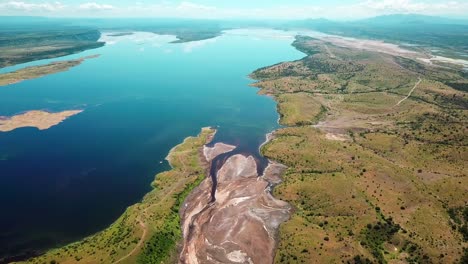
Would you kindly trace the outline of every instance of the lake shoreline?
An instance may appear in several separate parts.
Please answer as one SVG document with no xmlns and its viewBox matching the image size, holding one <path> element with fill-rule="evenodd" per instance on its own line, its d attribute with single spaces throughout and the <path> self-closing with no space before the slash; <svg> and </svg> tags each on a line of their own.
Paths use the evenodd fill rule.
<svg viewBox="0 0 468 264">
<path fill-rule="evenodd" d="M 234 103 L 236 103 L 235 98 L 232 98 L 232 96 L 238 96 L 239 101 L 243 102 L 247 101 L 253 98 L 254 103 L 253 104 L 249 101 L 249 105 L 242 105 L 248 110 L 252 108 L 255 109 L 259 108 L 264 109 L 272 110 L 274 111 L 269 111 L 265 111 L 265 113 L 261 111 L 255 111 L 256 115 L 245 116 L 245 113 L 233 111 L 234 115 L 235 114 L 234 118 L 237 118 L 237 114 L 242 121 L 238 121 L 235 119 L 226 124 L 223 120 L 225 115 L 231 114 L 232 109 L 228 108 L 221 108 L 221 111 L 216 113 L 218 115 L 222 117 L 221 123 L 217 120 L 208 122 L 205 121 L 201 122 L 203 127 L 204 124 L 216 124 L 221 127 L 227 128 L 218 137 L 220 142 L 223 141 L 228 142 L 237 146 L 239 144 L 239 150 L 233 150 L 234 153 L 230 154 L 224 153 L 226 156 L 226 160 L 231 154 L 242 154 L 248 155 L 251 153 L 253 153 L 256 160 L 262 165 L 257 167 L 259 171 L 265 170 L 261 167 L 268 167 L 264 160 L 260 159 L 261 154 L 258 154 L 262 139 L 265 135 L 265 131 L 271 130 L 271 128 L 276 128 L 276 121 L 278 117 L 276 112 L 273 107 L 269 107 L 275 103 L 269 99 L 263 99 L 257 100 L 253 97 L 257 97 L 245 83 L 243 80 L 240 84 L 246 86 L 233 93 L 231 97 L 227 97 L 226 99 L 233 100 Z M 128 219 L 128 214 L 124 213 L 113 223 L 111 228 L 116 228 L 115 225 L 118 224 L 123 224 L 129 221 L 133 221 L 136 223 L 136 227 L 140 226 L 139 221 L 135 221 L 138 219 Z M 112 111 L 106 112 L 102 110 L 109 110 L 103 106 L 96 109 L 91 110 L 87 113 L 86 118 L 87 118 L 92 114 L 101 113 L 102 111 L 103 114 L 101 118 L 109 115 Z M 83 125 L 86 120 L 83 118 L 79 118 L 69 123 L 71 125 L 64 126 L 60 126 L 60 128 L 65 128 L 65 130 L 69 130 L 70 127 L 78 124 Z M 109 50 L 113 51 L 117 51 L 116 46 L 118 45 L 108 45 L 107 49 L 102 51 L 106 59 L 113 57 L 109 55 Z M 71 243 L 73 244 L 65 247 L 69 249 L 76 248 L 88 247 L 85 245 L 78 244 L 86 241 L 81 241 L 79 242 Z M 264 54 L 269 56 L 264 58 L 264 65 L 268 65 L 272 60 L 268 51 Z M 289 45 L 285 47 L 284 43 L 280 43 L 272 42 L 279 47 L 283 47 L 285 51 L 292 50 Z M 251 69 L 247 67 L 247 71 L 244 71 L 245 66 L 239 68 L 240 73 L 241 72 L 242 76 L 246 76 Z M 296 51 L 291 51 L 292 56 L 288 54 L 282 58 L 281 58 L 276 61 L 282 61 L 288 57 L 292 57 L 296 56 Z M 79 69 L 84 69 L 89 65 L 93 66 L 94 64 L 101 66 L 103 60 L 99 60 L 98 63 L 88 64 L 82 67 L 79 67 Z M 138 234 L 142 230 L 132 228 L 130 232 L 134 235 L 142 235 Z M 81 255 L 75 257 L 82 258 L 93 258 L 96 256 L 86 256 L 84 250 Z M 234 43 L 239 42 L 239 43 L 246 41 L 240 37 L 234 37 Z M 160 162 L 165 159 L 163 155 L 157 156 L 157 160 L 160 164 L 166 162 Z M 169 57 L 169 55 L 165 55 L 165 50 L 161 49 L 162 51 L 156 53 L 161 56 L 165 56 Z M 238 79 L 239 73 L 234 71 L 234 75 L 231 74 L 234 80 Z M 124 255 L 120 254 L 120 250 L 115 250 L 118 252 L 109 257 L 116 257 Z M 185 54 L 186 52 L 184 46 L 180 46 L 180 52 Z M 257 41 L 252 41 L 252 44 L 260 46 L 262 44 Z M 95 234 L 93 230 L 92 234 L 98 235 L 107 231 L 102 230 Z M 121 120 L 127 121 L 131 121 L 131 116 L 126 116 L 126 119 Z M 173 149 L 169 150 L 169 156 L 171 156 L 174 151 L 174 147 Z M 250 64 L 245 64 L 243 60 L 241 65 L 251 65 L 249 60 L 246 61 Z M 257 123 L 252 123 L 253 120 L 260 120 L 261 118 L 261 122 Z M 138 210 L 133 207 L 135 206 L 130 206 L 128 210 Z M 170 162 L 170 163 L 173 168 L 178 165 Z M 154 106 L 152 106 L 146 110 L 152 111 Z M 153 44 L 149 43 L 144 45 L 148 47 Z M 131 246 L 126 245 L 124 251 Z M 99 76 L 107 77 L 106 73 Z M 60 131 L 54 129 L 54 134 Z M 235 88 L 239 85 L 233 85 L 232 89 Z M 252 128 L 248 125 L 255 124 Z M 75 73 L 81 73 L 78 69 Z M 133 125 L 136 125 L 132 122 L 127 122 Z M 46 133 L 40 133 L 40 135 L 46 135 Z M 154 50 L 160 49 L 155 46 Z M 62 75 L 56 75 L 59 76 L 64 76 L 68 74 L 64 74 Z M 25 82 L 24 86 L 30 82 Z M 51 251 L 61 250 L 59 249 L 55 249 Z M 49 256 L 48 251 L 45 255 Z M 182 132 L 178 134 L 183 134 L 183 130 L 181 130 Z M 220 38 L 220 42 L 224 39 Z M 117 63 L 113 65 L 121 65 Z M 232 90 L 228 85 L 227 87 L 231 90 Z M 120 120 L 118 126 L 120 128 Z M 96 127 L 100 129 L 99 125 Z M 244 112 L 243 108 L 240 109 Z M 126 45 L 125 48 L 129 48 Z M 83 73 L 87 73 L 84 70 Z M 141 77 L 145 77 L 142 74 Z M 203 78 L 199 76 L 197 78 Z M 217 89 L 214 86 L 213 89 Z M 12 88 L 7 90 L 13 90 Z M 173 109 L 172 107 L 167 109 Z M 149 51 L 147 49 L 145 52 Z M 84 244 L 89 244 L 88 242 Z M 251 44 L 246 45 L 250 46 Z M 166 164 L 161 165 L 165 166 Z M 141 44 L 137 44 L 138 46 Z M 88 67 L 91 69 L 92 67 Z M 232 105 L 235 107 L 236 105 Z M 233 108 L 234 110 L 237 108 Z M 220 166 L 222 165 L 220 162 Z M 106 234 L 103 236 L 107 236 Z"/>
<path fill-rule="evenodd" d="M 42 255 L 29 259 L 21 259 L 15 258 L 16 261 L 26 261 L 23 263 L 40 263 L 53 261 L 64 263 L 85 260 L 92 263 L 97 262 L 115 263 L 143 261 L 155 257 L 166 259 L 174 255 L 177 250 L 178 241 L 177 236 L 171 237 L 173 245 L 165 249 L 165 254 L 154 256 L 145 251 L 152 245 L 153 240 L 159 236 L 157 230 L 171 230 L 176 233 L 179 228 L 172 224 L 178 223 L 178 209 L 187 196 L 203 179 L 208 178 L 209 162 L 204 158 L 203 147 L 212 141 L 216 132 L 214 128 L 204 127 L 197 137 L 188 137 L 181 143 L 170 150 L 166 157 L 172 169 L 157 174 L 152 184 L 153 188 L 139 203 L 129 206 L 121 216 L 107 228 L 83 239 L 65 246 L 45 251 Z M 114 239 L 120 235 L 114 233 L 123 227 L 131 231 L 118 243 L 112 246 L 116 253 L 105 256 L 106 247 L 102 247 L 102 254 L 92 254 L 86 253 L 89 248 L 101 248 L 101 244 L 107 239 Z M 155 218 L 154 214 L 162 214 L 163 219 Z M 184 163 L 188 160 L 192 160 L 196 165 Z M 106 256 L 107 262 L 100 258 Z M 126 249 L 122 250 L 124 244 Z M 71 254 L 72 250 L 75 254 Z"/>
</svg>

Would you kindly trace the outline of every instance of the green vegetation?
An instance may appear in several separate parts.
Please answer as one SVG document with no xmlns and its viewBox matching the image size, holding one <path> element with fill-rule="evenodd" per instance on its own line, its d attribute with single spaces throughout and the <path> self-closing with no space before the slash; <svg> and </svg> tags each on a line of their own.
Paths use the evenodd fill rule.
<svg viewBox="0 0 468 264">
<path fill-rule="evenodd" d="M 320 117 L 327 111 L 325 107 L 318 102 L 313 100 L 309 94 L 305 93 L 295 93 L 293 94 L 283 94 L 278 97 L 278 111 L 281 117 L 281 124 L 290 126 L 299 125 L 310 125 L 315 124 Z"/>
<path fill-rule="evenodd" d="M 3 86 L 16 83 L 23 81 L 42 77 L 43 76 L 69 70 L 71 68 L 81 64 L 85 60 L 95 58 L 99 55 L 81 58 L 81 59 L 65 61 L 53 62 L 45 65 L 28 67 L 12 72 L 8 73 L 0 74 L 0 86 Z"/>
<path fill-rule="evenodd" d="M 461 234 L 462 235 L 465 242 L 468 242 L 468 207 L 466 206 L 462 207 L 450 208 L 448 211 L 449 217 L 450 215 L 452 223 L 451 221 L 452 228 L 458 230 Z"/>
<path fill-rule="evenodd" d="M 405 43 L 409 43 L 408 48 L 430 52 L 437 46 L 436 54 L 451 57 L 458 57 L 465 60 L 467 58 L 460 56 L 460 52 L 468 53 L 468 44 L 466 40 L 468 33 L 467 27 L 468 21 L 466 20 L 449 19 L 437 17 L 411 14 L 406 15 L 398 14 L 392 15 L 382 16 L 351 22 L 338 22 L 321 19 L 315 20 L 298 21 L 287 26 L 287 28 L 308 28 L 330 34 L 367 39 L 377 39 L 398 44 Z"/>
<path fill-rule="evenodd" d="M 254 86 L 261 88 L 260 93 L 273 96 L 277 100 L 282 123 L 289 126 L 275 132 L 273 140 L 262 147 L 262 154 L 288 166 L 283 183 L 275 188 L 275 196 L 294 205 L 295 211 L 291 219 L 280 227 L 279 246 L 276 257 L 276 263 L 309 263 L 311 259 L 320 263 L 389 263 L 396 262 L 419 263 L 456 263 L 462 260 L 467 243 L 463 238 L 462 209 L 447 212 L 447 208 L 465 208 L 468 197 L 466 166 L 468 154 L 467 124 L 468 112 L 468 99 L 463 89 L 454 89 L 449 83 L 467 83 L 466 75 L 458 70 L 430 66 L 405 58 L 336 46 L 313 38 L 299 37 L 293 45 L 308 55 L 303 60 L 282 63 L 257 70 L 251 76 L 259 80 Z"/>
<path fill-rule="evenodd" d="M 461 264 L 468 263 L 468 248 L 465 248 L 464 250 L 464 254 L 462 258 L 459 263 Z"/>
<path fill-rule="evenodd" d="M 210 128 L 204 128 L 198 137 L 188 137 L 184 142 L 173 149 L 167 157 L 173 169 L 157 175 L 153 185 L 154 189 L 144 197 L 141 202 L 130 207 L 126 211 L 119 219 L 106 229 L 81 241 L 56 249 L 51 250 L 42 256 L 28 260 L 27 263 L 156 263 L 170 263 L 175 262 L 178 241 L 181 239 L 180 221 L 178 212 L 186 197 L 206 176 L 207 165 L 201 155 L 200 149 L 211 140 L 215 130 Z"/>
<path fill-rule="evenodd" d="M 23 29 L 15 24 L 11 25 L 8 25 L 0 30 L 0 52 L 2 55 L 0 59 L 0 68 L 13 65 L 37 60 L 54 58 L 64 56 L 81 52 L 86 50 L 98 48 L 104 46 L 104 42 L 97 42 L 101 35 L 98 30 L 86 28 L 66 28 L 57 25 L 50 28 L 40 28 L 37 30 L 29 29 Z"/>
<path fill-rule="evenodd" d="M 204 174 L 200 174 L 200 176 L 193 182 L 188 185 L 182 192 L 175 195 L 176 201 L 174 205 L 171 208 L 170 214 L 164 222 L 160 230 L 155 233 L 146 244 L 141 255 L 139 256 L 138 261 L 140 263 L 156 263 L 167 262 L 172 257 L 174 257 L 174 250 L 176 245 L 182 238 L 182 231 L 180 228 L 180 218 L 179 211 L 180 207 L 192 190 L 200 184 L 204 180 L 205 176 Z"/>
<path fill-rule="evenodd" d="M 174 43 L 183 43 L 195 41 L 205 40 L 217 37 L 221 35 L 221 31 L 217 30 L 219 29 L 215 29 L 213 30 L 198 30 L 194 31 L 190 30 L 178 30 L 174 32 L 178 40 L 173 42 Z M 159 30 L 157 30 L 154 32 L 160 34 L 164 33 Z"/>
<path fill-rule="evenodd" d="M 360 243 L 369 249 L 371 253 L 379 263 L 386 263 L 385 257 L 382 252 L 385 250 L 383 246 L 385 242 L 388 242 L 393 236 L 396 233 L 400 230 L 400 226 L 392 222 L 394 221 L 390 218 L 382 222 L 378 222 L 376 225 L 368 224 L 366 228 L 361 231 L 363 237 Z"/>
</svg>

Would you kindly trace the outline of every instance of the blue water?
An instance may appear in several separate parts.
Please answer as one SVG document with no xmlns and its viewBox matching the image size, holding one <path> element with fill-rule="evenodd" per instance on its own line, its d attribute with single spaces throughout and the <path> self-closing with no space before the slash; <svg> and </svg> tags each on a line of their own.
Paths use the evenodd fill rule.
<svg viewBox="0 0 468 264">
<path fill-rule="evenodd" d="M 82 113 L 72 117 L 58 125 L 42 132 L 31 127 L 0 134 L 0 254 L 0 258 L 30 251 L 42 250 L 76 240 L 103 229 L 115 220 L 128 206 L 137 202 L 148 192 L 155 174 L 169 168 L 166 162 L 161 163 L 170 149 L 188 136 L 196 135 L 204 126 L 220 126 L 215 140 L 238 145 L 243 152 L 258 155 L 258 146 L 265 140 L 265 134 L 278 127 L 275 102 L 271 98 L 257 95 L 257 89 L 248 86 L 252 81 L 247 76 L 255 69 L 283 61 L 300 59 L 303 55 L 290 46 L 292 39 L 282 39 L 227 35 L 213 40 L 192 44 L 169 44 L 167 38 L 139 39 L 138 35 L 130 37 L 121 37 L 117 43 L 98 49 L 58 59 L 36 62 L 3 69 L 5 72 L 28 66 L 100 53 L 100 58 L 91 59 L 68 71 L 0 88 L 0 115 L 8 116 L 30 110 L 41 109 L 52 111 L 84 109 Z"/>
</svg>

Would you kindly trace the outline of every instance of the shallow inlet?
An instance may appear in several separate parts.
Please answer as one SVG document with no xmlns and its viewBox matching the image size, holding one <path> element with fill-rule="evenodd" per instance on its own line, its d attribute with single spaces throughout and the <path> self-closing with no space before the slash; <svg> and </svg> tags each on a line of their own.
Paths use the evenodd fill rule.
<svg viewBox="0 0 468 264">
<path fill-rule="evenodd" d="M 239 154 L 246 156 L 253 156 L 256 162 L 257 166 L 257 171 L 258 175 L 262 175 L 269 162 L 266 158 L 262 156 L 257 152 L 252 153 L 251 151 L 240 148 L 236 148 L 235 150 L 219 155 L 211 161 L 210 166 L 210 176 L 212 180 L 213 186 L 212 184 L 211 198 L 212 196 L 211 202 L 216 202 L 216 190 L 218 181 L 217 176 L 218 172 L 228 159 L 232 156 Z"/>
</svg>

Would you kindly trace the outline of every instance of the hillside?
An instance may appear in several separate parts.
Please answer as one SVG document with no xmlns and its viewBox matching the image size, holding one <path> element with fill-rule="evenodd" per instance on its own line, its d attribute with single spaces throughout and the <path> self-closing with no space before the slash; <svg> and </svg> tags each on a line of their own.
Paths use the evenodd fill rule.
<svg viewBox="0 0 468 264">
<path fill-rule="evenodd" d="M 276 263 L 307 263 L 311 260 L 321 263 L 450 263 L 463 263 L 462 257 L 467 258 L 466 206 L 468 181 L 466 175 L 468 102 L 466 95 L 467 80 L 462 72 L 422 64 L 407 58 L 351 48 L 342 48 L 327 42 L 305 37 L 298 37 L 294 46 L 309 55 L 302 60 L 284 63 L 261 69 L 253 73 L 252 77 L 260 81 L 254 85 L 261 88 L 260 93 L 273 96 L 277 102 L 282 124 L 288 126 L 274 133 L 274 139 L 261 149 L 264 155 L 289 167 L 284 177 L 284 183 L 275 188 L 275 196 L 292 204 L 296 210 L 290 221 L 282 225 L 280 232 L 280 243 L 276 258 Z"/>
</svg>

